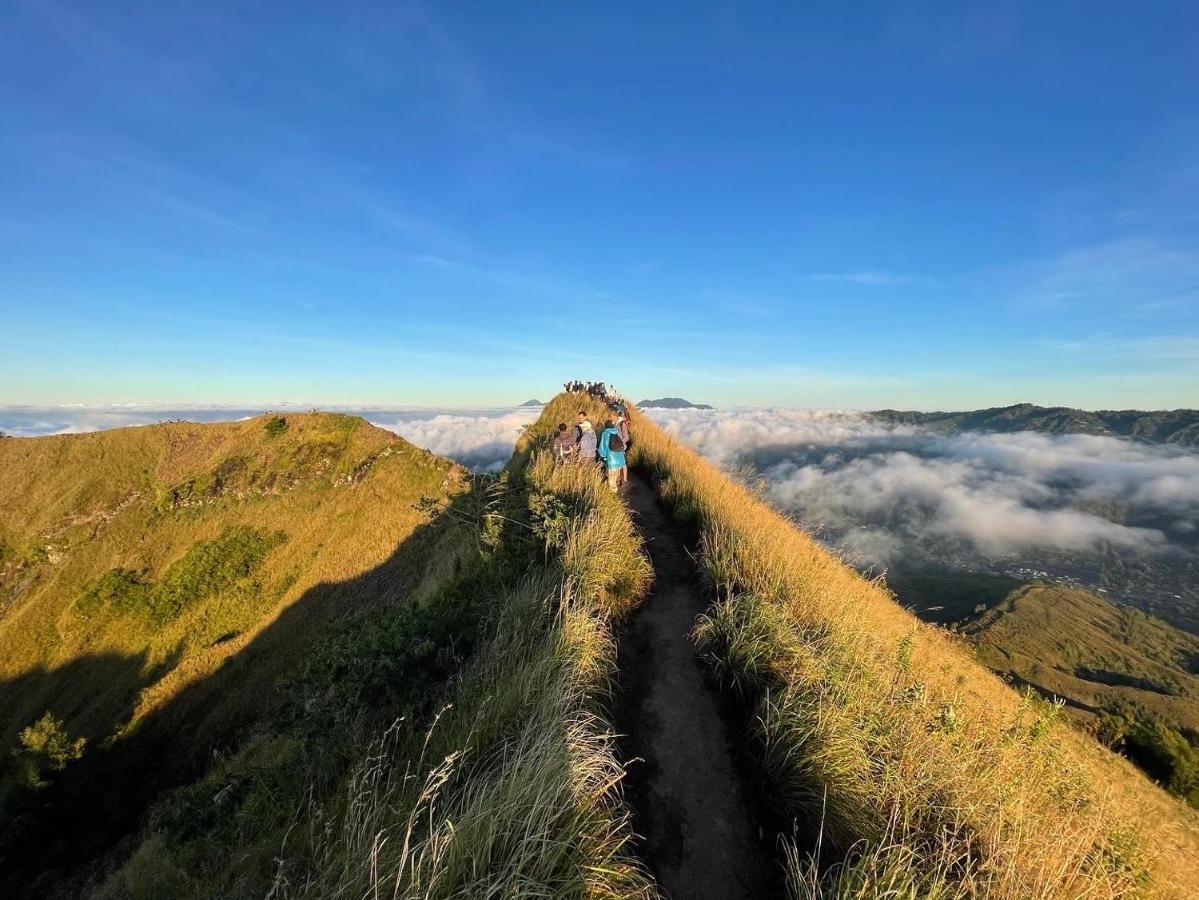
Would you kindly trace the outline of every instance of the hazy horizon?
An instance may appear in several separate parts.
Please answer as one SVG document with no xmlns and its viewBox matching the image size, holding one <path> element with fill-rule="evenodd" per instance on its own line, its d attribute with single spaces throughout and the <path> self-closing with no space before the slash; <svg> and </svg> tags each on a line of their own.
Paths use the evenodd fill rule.
<svg viewBox="0 0 1199 900">
<path fill-rule="evenodd" d="M 530 422 L 538 415 L 541 407 L 522 406 L 526 401 L 490 405 L 479 403 L 456 405 L 321 403 L 289 402 L 242 403 L 213 401 L 206 403 L 128 403 L 0 404 L 0 432 L 17 438 L 94 431 L 120 427 L 148 425 L 177 419 L 201 422 L 233 421 L 270 412 L 297 412 L 318 411 L 341 412 L 359 415 L 375 424 L 386 426 L 380 419 L 388 414 L 400 415 L 413 420 L 441 415 L 490 417 L 513 412 L 527 413 Z M 788 412 L 850 415 L 880 410 L 888 407 L 809 407 L 778 404 L 737 404 L 718 407 L 719 412 Z M 975 406 L 959 409 L 905 408 L 916 412 L 956 412 L 987 408 Z M 1002 406 L 1031 401 L 1014 401 Z M 1144 409 L 1147 413 L 1162 410 Z M 429 446 L 438 453 L 440 448 Z M 635 402 L 642 398 L 628 398 Z M 693 402 L 704 402 L 686 397 Z"/>
</svg>

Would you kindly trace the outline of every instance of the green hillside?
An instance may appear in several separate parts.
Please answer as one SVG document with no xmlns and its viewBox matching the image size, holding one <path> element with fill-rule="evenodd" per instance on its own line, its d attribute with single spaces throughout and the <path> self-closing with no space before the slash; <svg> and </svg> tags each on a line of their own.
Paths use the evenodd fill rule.
<svg viewBox="0 0 1199 900">
<path fill-rule="evenodd" d="M 366 605 L 387 605 L 441 576 L 435 565 L 451 565 L 450 536 L 429 527 L 433 517 L 467 487 L 459 468 L 355 417 L 308 413 L 209 425 L 175 423 L 78 435 L 0 440 L 0 548 L 0 810 L 0 859 L 11 857 L 43 820 L 51 828 L 56 818 L 38 810 L 70 772 L 108 772 L 115 788 L 124 776 L 114 770 L 143 764 L 147 746 L 158 759 L 138 775 L 136 791 L 95 801 L 119 804 L 122 816 L 98 810 L 100 819 L 121 819 L 159 786 L 184 776 L 237 729 L 258 718 L 271 702 L 271 687 L 321 627 Z"/>
<path fill-rule="evenodd" d="M 887 423 L 917 425 L 938 432 L 988 431 L 995 432 L 1034 431 L 1050 434 L 1088 434 L 1125 437 L 1148 442 L 1191 447 L 1199 445 L 1199 410 L 1183 409 L 1160 411 L 1121 410 L 1117 411 L 1088 411 L 1064 407 L 1042 407 L 1027 403 L 962 412 L 927 412 L 888 410 L 873 411 L 870 415 Z"/>
<path fill-rule="evenodd" d="M 1199 805 L 1199 638 L 1136 610 L 1121 606 L 1084 591 L 1040 583 L 1020 587 L 962 629 L 976 647 L 981 661 L 993 670 L 1066 702 L 1066 711 L 1087 731 L 1124 753 L 1172 791 Z"/>
<path fill-rule="evenodd" d="M 94 742 L 137 719 L 248 643 L 261 628 L 314 585 L 370 569 L 429 516 L 418 504 L 422 497 L 442 503 L 461 480 L 451 465 L 358 418 L 313 414 L 214 425 L 174 424 L 35 439 L 7 439 L 0 444 L 0 531 L 6 556 L 0 579 L 0 743 L 11 744 L 17 731 L 48 709 L 63 719 L 68 731 Z M 93 666 L 121 673 L 116 677 L 73 679 L 63 671 Z M 241 699 L 226 698 L 221 711 L 233 716 Z"/>
<path fill-rule="evenodd" d="M 1199 637 L 1136 609 L 1113 602 L 1090 592 L 1050 583 L 1021 581 L 1008 577 L 957 571 L 900 569 L 888 575 L 888 584 L 901 603 L 913 609 L 923 620 L 955 629 L 973 644 L 981 663 L 1014 683 L 1032 688 L 1044 697 L 1064 702 L 1064 711 L 1080 729 L 1128 757 L 1173 792 L 1199 805 Z"/>
</svg>

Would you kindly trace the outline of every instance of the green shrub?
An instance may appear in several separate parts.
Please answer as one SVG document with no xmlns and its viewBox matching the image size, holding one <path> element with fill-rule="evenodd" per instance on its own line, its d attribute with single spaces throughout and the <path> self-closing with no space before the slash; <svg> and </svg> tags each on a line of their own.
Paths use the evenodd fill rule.
<svg viewBox="0 0 1199 900">
<path fill-rule="evenodd" d="M 376 719 L 417 716 L 438 698 L 446 682 L 470 660 L 479 641 L 489 634 L 493 625 L 491 615 L 506 587 L 493 568 L 479 563 L 452 581 L 423 605 L 410 604 L 333 628 L 311 648 L 285 683 L 294 715 L 310 729 L 330 730 L 367 713 Z"/>
<path fill-rule="evenodd" d="M 159 898 L 184 896 L 193 888 L 193 884 L 175 858 L 167 842 L 161 835 L 151 834 L 137 849 L 129 860 L 95 896 L 100 900 L 155 900 Z"/>
<path fill-rule="evenodd" d="M 188 606 L 222 591 L 253 572 L 273 548 L 286 541 L 286 533 L 243 526 L 228 526 L 216 540 L 195 543 L 185 555 L 170 566 L 159 583 L 154 584 L 141 573 L 123 568 L 114 568 L 90 581 L 75 604 L 79 612 L 90 617 L 101 611 L 142 614 L 160 622 L 168 621 L 178 616 Z"/>
<path fill-rule="evenodd" d="M 152 584 L 146 580 L 142 574 L 125 568 L 115 568 L 91 580 L 85 587 L 76 604 L 77 609 L 86 616 L 90 616 L 102 610 L 109 609 L 119 612 L 130 612 L 143 611 L 149 607 Z"/>
<path fill-rule="evenodd" d="M 272 549 L 286 541 L 286 534 L 281 531 L 271 532 L 264 529 L 241 526 L 228 526 L 214 541 L 198 542 L 185 555 L 170 566 L 152 593 L 151 610 L 155 618 L 166 620 L 176 617 L 189 605 L 213 595 L 252 573 Z"/>
<path fill-rule="evenodd" d="M 1199 749 L 1182 734 L 1155 718 L 1141 717 L 1134 721 L 1124 739 L 1124 753 L 1172 793 L 1199 807 Z"/>
<path fill-rule="evenodd" d="M 19 737 L 20 747 L 12 752 L 17 761 L 20 780 L 31 789 L 46 786 L 45 774 L 60 771 L 82 755 L 86 742 L 82 737 L 71 740 L 62 721 L 50 712 L 46 712 L 41 719 L 21 731 Z"/>
<path fill-rule="evenodd" d="M 286 418 L 279 416 L 274 416 L 265 423 L 264 429 L 268 438 L 275 438 L 287 431 L 288 425 Z"/>
</svg>

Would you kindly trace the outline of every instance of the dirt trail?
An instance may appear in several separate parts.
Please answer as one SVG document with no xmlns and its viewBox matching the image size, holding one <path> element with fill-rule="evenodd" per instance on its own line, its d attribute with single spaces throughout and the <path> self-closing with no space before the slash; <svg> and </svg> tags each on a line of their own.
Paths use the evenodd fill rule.
<svg viewBox="0 0 1199 900">
<path fill-rule="evenodd" d="M 781 880 L 763 843 L 735 759 L 735 747 L 718 692 L 697 656 L 689 633 L 708 603 L 681 533 L 658 504 L 652 488 L 640 477 L 632 478 L 627 499 L 644 538 L 655 569 L 655 588 L 621 634 L 619 650 L 622 696 L 619 724 L 626 737 L 622 743 L 626 757 L 644 760 L 632 764 L 627 785 L 643 857 L 666 894 L 674 900 L 778 897 Z"/>
</svg>

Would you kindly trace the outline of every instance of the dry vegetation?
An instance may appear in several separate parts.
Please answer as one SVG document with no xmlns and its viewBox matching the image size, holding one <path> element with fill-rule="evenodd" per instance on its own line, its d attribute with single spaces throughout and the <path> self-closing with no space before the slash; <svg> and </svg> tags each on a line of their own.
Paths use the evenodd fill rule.
<svg viewBox="0 0 1199 900">
<path fill-rule="evenodd" d="M 804 897 L 937 896 L 1076 898 L 1191 896 L 1199 863 L 1199 833 L 1193 813 L 1145 779 L 1132 765 L 1088 741 L 1059 720 L 1056 707 L 1021 695 L 985 670 L 956 638 L 900 609 L 883 584 L 866 580 L 741 486 L 635 413 L 633 462 L 659 478 L 661 494 L 680 519 L 696 525 L 700 536 L 699 560 L 713 587 L 714 607 L 697 629 L 697 637 L 720 678 L 752 706 L 761 760 L 773 802 L 845 862 L 822 875 L 796 851 L 790 864 L 793 892 Z"/>
<path fill-rule="evenodd" d="M 522 491 L 513 486 L 496 512 L 510 525 L 535 533 L 541 558 L 513 588 L 496 598 L 494 634 L 450 685 L 443 705 L 425 730 L 398 722 L 364 759 L 330 807 L 316 819 L 333 824 L 314 846 L 311 881 L 275 885 L 276 896 L 383 896 L 396 898 L 523 897 L 653 898 L 654 887 L 626 850 L 629 831 L 618 788 L 623 775 L 606 718 L 614 661 L 611 621 L 629 610 L 648 588 L 651 571 L 626 510 L 600 483 L 593 470 L 553 465 L 543 419 L 521 442 L 506 477 L 524 483 Z"/>
<path fill-rule="evenodd" d="M 175 423 L 79 435 L 3 440 L 0 450 L 0 675 L 0 873 L 20 882 L 65 854 L 89 852 L 82 844 L 136 809 L 150 791 L 190 771 L 241 726 L 262 715 L 273 699 L 272 685 L 321 626 L 370 604 L 383 607 L 411 594 L 452 560 L 453 535 L 429 523 L 468 487 L 459 468 L 353 416 L 306 414 L 209 425 Z M 74 793 L 84 808 L 68 818 L 82 833 L 69 834 L 54 811 Z M 53 747 L 82 747 L 67 765 Z M 42 724 L 31 743 L 29 727 Z"/>
</svg>

